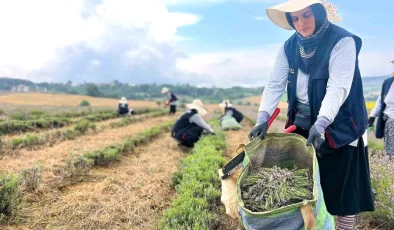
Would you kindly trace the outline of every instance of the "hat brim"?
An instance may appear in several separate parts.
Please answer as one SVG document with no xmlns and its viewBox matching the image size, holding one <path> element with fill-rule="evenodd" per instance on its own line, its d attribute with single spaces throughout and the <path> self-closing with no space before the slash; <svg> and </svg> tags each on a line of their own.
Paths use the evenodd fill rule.
<svg viewBox="0 0 394 230">
<path fill-rule="evenodd" d="M 275 24 L 282 28 L 289 30 L 293 30 L 293 29 L 288 22 L 286 17 L 286 13 L 296 12 L 301 10 L 309 6 L 316 4 L 321 4 L 324 8 L 326 11 L 328 20 L 332 23 L 337 23 L 341 21 L 342 21 L 342 17 L 338 14 L 334 16 L 328 13 L 327 8 L 318 0 L 305 0 L 303 1 L 291 1 L 268 8 L 266 11 L 268 18 Z"/>
<path fill-rule="evenodd" d="M 205 109 L 195 105 L 196 104 L 186 104 L 186 107 L 189 109 L 196 109 L 198 113 L 202 116 L 206 115 L 207 113 L 207 111 Z"/>
<path fill-rule="evenodd" d="M 226 104 L 222 103 L 221 103 L 220 102 L 219 107 L 224 107 L 222 108 L 226 107 Z M 231 104 L 227 104 L 227 106 L 228 108 L 234 106 Z"/>
<path fill-rule="evenodd" d="M 162 94 L 167 93 L 170 91 L 168 90 L 162 90 L 161 92 Z"/>
</svg>

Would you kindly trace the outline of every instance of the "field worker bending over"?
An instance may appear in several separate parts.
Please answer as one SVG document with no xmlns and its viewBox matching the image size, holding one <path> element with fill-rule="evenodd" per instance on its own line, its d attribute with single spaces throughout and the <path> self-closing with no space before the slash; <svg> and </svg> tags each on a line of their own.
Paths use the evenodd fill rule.
<svg viewBox="0 0 394 230">
<path fill-rule="evenodd" d="M 376 129 L 376 137 L 380 139 L 384 137 L 384 146 L 385 152 L 389 155 L 391 159 L 394 154 L 394 83 L 393 85 L 394 77 L 394 71 L 391 77 L 385 80 L 382 87 L 381 93 L 377 100 L 374 108 L 371 113 L 368 123 L 369 126 L 373 126 L 373 125 L 377 116 L 378 118 Z"/>
<path fill-rule="evenodd" d="M 185 105 L 188 109 L 177 121 L 173 127 L 171 133 L 172 137 L 178 141 L 182 145 L 186 147 L 194 147 L 194 145 L 199 139 L 204 130 L 210 134 L 215 134 L 213 129 L 203 120 L 202 116 L 206 115 L 207 111 L 203 108 L 203 104 L 201 100 L 197 99 L 190 104 Z"/>
<path fill-rule="evenodd" d="M 176 108 L 178 104 L 178 99 L 175 95 L 175 94 L 170 91 L 167 87 L 163 87 L 161 93 L 166 95 L 166 96 L 168 100 L 169 101 L 165 102 L 165 106 L 169 105 L 170 107 L 169 115 L 174 115 L 176 112 Z"/>
<path fill-rule="evenodd" d="M 129 115 L 133 114 L 133 109 L 129 109 L 127 99 L 124 97 L 122 97 L 118 103 L 118 105 L 116 109 L 119 115 Z"/>
<path fill-rule="evenodd" d="M 367 211 L 374 211 L 373 195 L 371 185 L 366 129 L 368 124 L 368 117 L 363 92 L 361 76 L 358 64 L 358 57 L 362 43 L 359 37 L 332 23 L 342 20 L 333 4 L 317 0 L 290 0 L 287 2 L 267 9 L 267 14 L 271 21 L 280 27 L 289 30 L 295 29 L 295 33 L 284 43 L 279 50 L 271 77 L 263 93 L 256 124 L 248 137 L 253 138 L 263 138 L 266 133 L 268 121 L 280 101 L 287 85 L 288 99 L 288 114 L 286 126 L 297 125 L 296 133 L 308 139 L 306 144 L 315 146 L 320 172 L 321 184 L 327 209 L 330 214 L 338 216 L 339 229 L 354 229 L 355 214 Z"/>
<path fill-rule="evenodd" d="M 223 100 L 223 102 L 219 104 L 219 108 L 220 106 L 223 110 L 224 115 L 229 115 L 235 118 L 235 120 L 240 124 L 243 119 L 243 114 L 233 107 L 229 100 Z"/>
</svg>

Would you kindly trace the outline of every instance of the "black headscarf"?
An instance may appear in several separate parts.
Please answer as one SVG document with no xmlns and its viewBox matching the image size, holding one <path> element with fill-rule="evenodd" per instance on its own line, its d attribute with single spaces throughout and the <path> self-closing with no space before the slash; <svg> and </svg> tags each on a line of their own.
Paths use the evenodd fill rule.
<svg viewBox="0 0 394 230">
<path fill-rule="evenodd" d="M 331 24 L 327 18 L 326 12 L 324 8 L 321 4 L 315 4 L 310 6 L 313 12 L 315 20 L 315 29 L 312 35 L 306 38 L 296 31 L 298 47 L 297 58 L 297 63 L 302 72 L 309 74 L 311 70 L 312 65 L 315 60 L 315 53 L 325 34 Z M 286 13 L 286 17 L 289 24 L 294 30 L 295 28 L 290 13 Z"/>
</svg>

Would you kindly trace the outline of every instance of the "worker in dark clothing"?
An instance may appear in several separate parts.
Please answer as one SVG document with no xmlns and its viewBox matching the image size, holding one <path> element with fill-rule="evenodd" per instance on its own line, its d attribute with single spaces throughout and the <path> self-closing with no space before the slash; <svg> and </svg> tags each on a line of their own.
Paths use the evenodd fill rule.
<svg viewBox="0 0 394 230">
<path fill-rule="evenodd" d="M 188 109 L 177 121 L 173 127 L 171 132 L 171 136 L 178 141 L 180 145 L 187 147 L 194 147 L 194 145 L 199 139 L 203 132 L 205 131 L 210 134 L 215 134 L 215 133 L 211 126 L 204 121 L 202 117 L 208 113 L 203 107 L 203 103 L 198 99 L 193 101 L 193 103 L 186 105 Z"/>
<path fill-rule="evenodd" d="M 176 112 L 176 108 L 178 104 L 178 99 L 175 94 L 170 91 L 167 87 L 163 87 L 161 93 L 166 95 L 167 99 L 167 102 L 165 102 L 165 106 L 169 105 L 170 107 L 169 115 L 174 115 Z"/>
<path fill-rule="evenodd" d="M 123 96 L 120 100 L 116 109 L 120 116 L 121 115 L 129 115 L 133 114 L 133 109 L 131 109 L 128 107 L 128 103 L 126 98 L 124 97 Z"/>
<path fill-rule="evenodd" d="M 235 120 L 239 123 L 243 120 L 243 116 L 244 117 L 242 113 L 233 107 L 229 100 L 223 100 L 223 102 L 219 104 L 219 108 L 220 106 L 223 110 L 224 115 L 230 115 L 235 118 Z"/>
</svg>

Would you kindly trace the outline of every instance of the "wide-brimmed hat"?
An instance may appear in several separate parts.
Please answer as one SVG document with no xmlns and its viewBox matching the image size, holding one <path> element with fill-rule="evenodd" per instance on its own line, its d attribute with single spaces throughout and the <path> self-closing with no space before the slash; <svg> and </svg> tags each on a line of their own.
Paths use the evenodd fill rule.
<svg viewBox="0 0 394 230">
<path fill-rule="evenodd" d="M 186 107 L 189 109 L 196 109 L 198 113 L 202 116 L 206 115 L 207 113 L 207 112 L 203 107 L 203 102 L 199 99 L 194 100 L 191 104 L 186 104 Z"/>
<path fill-rule="evenodd" d="M 316 4 L 321 4 L 326 11 L 327 15 L 327 19 L 332 23 L 337 23 L 341 21 L 342 17 L 338 13 L 337 7 L 330 3 L 320 0 L 289 0 L 282 4 L 276 5 L 267 9 L 266 12 L 271 21 L 282 28 L 289 30 L 294 30 L 288 22 L 286 17 L 286 13 L 296 12 L 301 10 L 309 6 Z"/>
<path fill-rule="evenodd" d="M 232 105 L 229 100 L 223 100 L 222 103 L 219 104 L 219 107 L 225 108 L 228 107 L 226 108 L 232 107 Z"/>
<path fill-rule="evenodd" d="M 127 99 L 125 97 L 121 97 L 121 100 L 120 98 L 119 103 L 123 103 L 121 104 L 127 103 Z"/>
<path fill-rule="evenodd" d="M 168 93 L 169 91 L 170 90 L 166 87 L 163 87 L 161 91 L 162 94 Z"/>
</svg>

